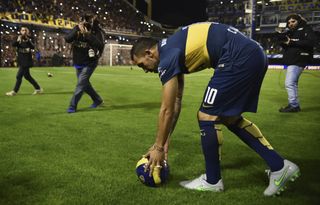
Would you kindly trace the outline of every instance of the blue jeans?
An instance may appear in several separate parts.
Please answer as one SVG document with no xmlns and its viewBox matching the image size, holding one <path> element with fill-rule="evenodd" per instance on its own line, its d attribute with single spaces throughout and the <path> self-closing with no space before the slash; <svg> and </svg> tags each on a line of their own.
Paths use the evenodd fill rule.
<svg viewBox="0 0 320 205">
<path fill-rule="evenodd" d="M 76 71 L 78 80 L 77 85 L 70 103 L 70 107 L 74 108 L 75 110 L 77 107 L 77 105 L 81 98 L 83 94 L 83 92 L 87 93 L 91 98 L 93 101 L 93 102 L 98 104 L 102 102 L 103 101 L 102 99 L 94 89 L 91 84 L 89 80 L 94 71 L 96 67 L 91 68 L 91 67 L 86 66 L 82 68 L 78 68 Z"/>
<path fill-rule="evenodd" d="M 285 85 L 288 95 L 288 99 L 289 105 L 291 105 L 293 107 L 297 107 L 299 106 L 298 91 L 298 81 L 301 74 L 303 70 L 303 67 L 300 67 L 296 65 L 291 65 L 287 67 L 287 71 L 286 76 Z"/>
</svg>

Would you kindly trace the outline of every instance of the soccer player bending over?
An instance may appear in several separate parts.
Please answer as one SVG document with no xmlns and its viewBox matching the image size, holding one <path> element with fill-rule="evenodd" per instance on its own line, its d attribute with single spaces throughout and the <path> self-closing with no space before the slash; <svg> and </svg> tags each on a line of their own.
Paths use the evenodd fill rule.
<svg viewBox="0 0 320 205">
<path fill-rule="evenodd" d="M 158 73 L 163 86 L 162 93 L 162 100 L 158 123 L 158 129 L 155 142 L 146 155 L 149 159 L 148 167 L 151 173 L 155 166 L 160 166 L 165 157 L 169 137 L 173 131 L 180 113 L 184 82 L 184 75 L 212 67 L 216 69 L 204 93 L 203 98 L 198 114 L 198 119 L 201 135 L 201 141 L 205 161 L 206 173 L 193 180 L 179 182 L 182 186 L 188 189 L 211 191 L 219 192 L 224 190 L 223 182 L 220 169 L 220 153 L 219 149 L 222 143 L 221 124 L 225 126 L 262 157 L 270 168 L 269 185 L 264 192 L 265 197 L 278 194 L 284 190 L 285 185 L 289 180 L 294 181 L 300 174 L 299 167 L 292 162 L 281 157 L 268 142 L 255 124 L 242 116 L 242 112 L 256 112 L 261 85 L 267 69 L 267 58 L 259 44 L 245 36 L 236 29 L 224 24 L 206 22 L 191 25 L 183 28 L 170 37 L 159 42 L 149 38 L 140 38 L 131 49 L 131 59 L 146 72 L 154 72 Z"/>
</svg>

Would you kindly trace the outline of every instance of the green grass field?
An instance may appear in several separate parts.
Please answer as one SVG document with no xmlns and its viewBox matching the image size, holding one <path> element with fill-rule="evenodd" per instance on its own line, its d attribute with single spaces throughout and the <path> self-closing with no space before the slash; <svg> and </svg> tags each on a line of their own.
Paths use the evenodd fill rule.
<svg viewBox="0 0 320 205">
<path fill-rule="evenodd" d="M 76 83 L 76 78 L 73 68 L 34 68 L 30 71 L 45 91 L 43 95 L 32 96 L 33 87 L 24 79 L 19 95 L 7 98 L 4 93 L 11 90 L 14 84 L 17 69 L 0 69 L 0 204 L 108 204 L 112 205 L 125 204 L 246 204 L 291 204 L 320 204 L 320 128 L 320 71 L 306 71 L 302 74 L 299 86 L 302 109 L 301 113 L 280 114 L 277 110 L 288 102 L 283 84 L 285 75 L 284 71 L 274 70 L 268 71 L 263 85 L 257 114 L 245 113 L 246 117 L 257 124 L 274 148 L 285 157 L 297 163 L 303 175 L 280 197 L 265 198 L 262 194 L 268 183 L 265 173 L 266 164 L 234 135 L 224 129 L 224 143 L 222 155 L 222 174 L 225 186 L 225 193 L 200 192 L 185 190 L 178 185 L 179 181 L 197 177 L 204 172 L 204 165 L 196 114 L 206 85 L 211 76 L 212 69 L 187 76 L 181 116 L 171 140 L 169 159 L 171 174 L 169 182 L 160 188 L 149 188 L 140 183 L 135 174 L 135 164 L 154 142 L 161 97 L 161 84 L 156 74 L 144 74 L 141 70 L 124 67 L 115 68 L 99 67 L 91 79 L 93 85 L 104 99 L 106 106 L 96 109 L 88 109 L 92 101 L 85 94 L 79 104 L 79 112 L 67 115 L 66 111 Z M 54 77 L 48 79 L 47 72 L 53 73 Z"/>
</svg>

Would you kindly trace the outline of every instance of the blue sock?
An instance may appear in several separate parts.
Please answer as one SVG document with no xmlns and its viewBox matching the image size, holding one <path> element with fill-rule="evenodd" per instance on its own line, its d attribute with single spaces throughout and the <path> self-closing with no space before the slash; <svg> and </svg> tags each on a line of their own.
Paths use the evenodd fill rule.
<svg viewBox="0 0 320 205">
<path fill-rule="evenodd" d="M 215 127 L 216 122 L 212 121 L 200 121 L 199 119 L 199 124 L 201 136 L 201 140 L 202 148 L 205 160 L 207 182 L 211 184 L 216 184 L 221 178 L 220 168 L 219 151 L 219 144 L 217 131 Z"/>
<path fill-rule="evenodd" d="M 270 168 L 272 172 L 277 171 L 283 168 L 284 164 L 284 160 L 277 152 L 273 150 L 272 146 L 269 143 L 264 137 L 257 126 L 248 120 L 243 118 L 241 118 L 236 124 L 228 126 L 228 129 L 238 136 L 245 143 L 262 157 L 266 162 Z"/>
</svg>

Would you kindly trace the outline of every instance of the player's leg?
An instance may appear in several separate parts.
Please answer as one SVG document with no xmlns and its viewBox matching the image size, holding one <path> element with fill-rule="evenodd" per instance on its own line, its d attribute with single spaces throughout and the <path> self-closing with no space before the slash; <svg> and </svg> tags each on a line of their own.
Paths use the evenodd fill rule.
<svg viewBox="0 0 320 205">
<path fill-rule="evenodd" d="M 217 75 L 217 72 L 210 81 L 204 94 L 202 103 L 200 109 L 198 113 L 198 121 L 200 130 L 201 138 L 201 142 L 205 163 L 206 173 L 197 178 L 193 180 L 181 182 L 180 184 L 184 187 L 190 189 L 212 191 L 217 191 L 215 192 L 223 191 L 224 187 L 221 177 L 220 164 L 220 149 L 222 142 L 222 137 L 221 124 L 218 117 L 217 113 L 221 111 L 221 104 L 223 104 L 224 89 L 219 90 L 220 86 L 224 86 L 219 71 Z"/>
<path fill-rule="evenodd" d="M 227 117 L 220 119 L 228 128 L 231 131 L 235 134 L 244 142 L 264 159 L 270 168 L 271 171 L 269 177 L 269 185 L 264 192 L 264 196 L 271 196 L 279 193 L 284 190 L 285 186 L 288 181 L 293 181 L 300 175 L 300 171 L 298 166 L 292 162 L 288 160 L 283 159 L 273 148 L 270 144 L 265 138 L 257 126 L 253 123 L 246 119 L 242 117 Z"/>
<path fill-rule="evenodd" d="M 278 153 L 273 150 L 273 148 L 263 135 L 257 126 L 253 123 L 246 119 L 242 117 L 223 117 L 222 120 L 223 124 L 227 126 L 227 128 L 240 138 L 240 139 L 256 152 L 264 159 L 272 171 L 276 171 L 280 170 L 283 166 L 283 159 Z"/>
<path fill-rule="evenodd" d="M 221 125 L 218 120 L 218 116 L 210 115 L 199 111 L 198 116 L 199 128 L 200 126 L 201 143 L 205 161 L 206 174 L 203 174 L 199 177 L 193 180 L 185 181 L 179 183 L 185 188 L 205 191 L 213 191 L 218 192 L 223 191 L 224 187 L 223 182 L 221 178 L 220 163 L 220 147 L 222 144 L 222 138 Z"/>
</svg>

